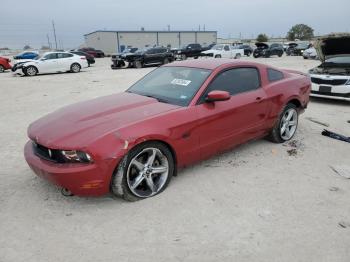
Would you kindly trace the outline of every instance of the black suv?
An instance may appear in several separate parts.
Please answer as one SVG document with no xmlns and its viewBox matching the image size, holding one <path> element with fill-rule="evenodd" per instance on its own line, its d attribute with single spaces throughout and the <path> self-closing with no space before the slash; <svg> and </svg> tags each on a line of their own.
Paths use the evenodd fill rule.
<svg viewBox="0 0 350 262">
<path fill-rule="evenodd" d="M 270 45 L 269 45 L 265 43 L 256 43 L 257 48 L 254 50 L 253 55 L 256 58 L 261 57 L 265 57 L 267 58 L 274 55 L 278 55 L 280 57 L 283 55 L 284 51 L 282 44 L 274 43 Z"/>
<path fill-rule="evenodd" d="M 120 60 L 117 64 L 123 66 L 127 63 L 129 67 L 142 68 L 143 66 L 152 65 L 157 65 L 166 64 L 173 61 L 174 59 L 173 55 L 167 48 L 163 47 L 153 47 L 155 48 L 151 48 L 143 50 L 139 50 L 134 53 L 130 53 L 120 56 Z M 112 69 L 116 68 L 113 63 L 112 68 Z"/>
<path fill-rule="evenodd" d="M 304 51 L 309 48 L 311 47 L 310 43 L 302 42 L 300 43 L 290 43 L 288 49 L 287 47 L 286 54 L 289 56 L 302 56 Z"/>
<path fill-rule="evenodd" d="M 192 43 L 194 44 L 189 44 L 178 50 L 175 50 L 175 56 L 177 59 L 184 60 L 190 57 L 199 58 L 197 57 L 201 56 L 201 52 L 206 50 L 205 48 L 201 48 L 203 47 L 199 44 L 198 44 Z"/>
</svg>

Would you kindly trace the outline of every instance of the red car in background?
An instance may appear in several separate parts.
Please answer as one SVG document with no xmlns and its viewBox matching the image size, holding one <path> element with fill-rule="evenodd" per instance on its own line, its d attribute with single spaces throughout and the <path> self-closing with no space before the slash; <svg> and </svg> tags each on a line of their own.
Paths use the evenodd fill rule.
<svg viewBox="0 0 350 262">
<path fill-rule="evenodd" d="M 94 49 L 95 48 L 88 47 L 86 48 L 82 48 L 77 51 L 81 51 L 84 52 L 96 58 L 101 58 L 105 57 L 105 55 L 103 51 Z"/>
<path fill-rule="evenodd" d="M 177 62 L 165 65 L 149 73 L 123 93 L 103 97 L 65 107 L 42 118 L 31 124 L 28 129 L 29 140 L 24 149 L 25 159 L 33 171 L 40 176 L 63 188 L 63 194 L 90 195 L 101 195 L 110 192 L 131 201 L 152 197 L 164 190 L 178 169 L 199 161 L 253 139 L 267 137 L 273 142 L 282 143 L 291 139 L 295 134 L 298 124 L 298 117 L 308 105 L 311 85 L 310 78 L 304 74 L 295 71 L 283 70 L 261 64 L 243 61 L 220 59 L 208 59 Z"/>
<path fill-rule="evenodd" d="M 4 71 L 12 68 L 11 64 L 10 63 L 11 60 L 7 58 L 1 57 L 0 58 L 0 72 L 4 72 Z"/>
</svg>

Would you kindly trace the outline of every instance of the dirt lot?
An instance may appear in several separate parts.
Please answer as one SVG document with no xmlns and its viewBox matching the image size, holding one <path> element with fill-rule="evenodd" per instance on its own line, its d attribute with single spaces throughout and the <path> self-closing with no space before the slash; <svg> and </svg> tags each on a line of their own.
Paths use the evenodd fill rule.
<svg viewBox="0 0 350 262">
<path fill-rule="evenodd" d="M 133 203 L 114 199 L 109 196 L 98 198 L 63 197 L 57 188 L 35 176 L 27 166 L 23 157 L 23 146 L 27 140 L 26 129 L 31 122 L 43 115 L 71 103 L 123 91 L 131 84 L 153 68 L 139 69 L 111 70 L 109 58 L 97 59 L 97 64 L 78 74 L 58 74 L 30 77 L 13 76 L 10 72 L 0 74 L 0 142 L 1 146 L 0 161 L 0 262 L 83 261 L 265 261 L 350 261 L 350 180 L 336 174 L 330 166 L 350 165 L 350 144 L 325 137 L 320 134 L 324 127 L 307 119 L 311 117 L 331 125 L 328 129 L 350 136 L 350 103 L 325 100 L 313 99 L 305 113 L 301 116 L 298 132 L 293 142 L 279 145 L 263 140 L 253 141 L 234 150 L 181 171 L 172 181 L 167 190 L 160 195 L 150 199 Z M 284 68 L 295 69 L 305 72 L 319 62 L 304 60 L 299 56 L 255 60 Z"/>
</svg>

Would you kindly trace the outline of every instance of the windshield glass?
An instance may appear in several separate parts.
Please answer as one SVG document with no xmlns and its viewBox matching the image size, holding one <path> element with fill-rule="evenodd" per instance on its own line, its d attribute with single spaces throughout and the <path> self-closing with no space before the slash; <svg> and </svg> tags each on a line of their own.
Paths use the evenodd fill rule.
<svg viewBox="0 0 350 262">
<path fill-rule="evenodd" d="M 350 56 L 337 56 L 339 57 L 334 57 L 330 58 L 325 61 L 325 64 L 345 64 L 349 65 L 350 63 Z"/>
<path fill-rule="evenodd" d="M 212 50 L 223 50 L 223 45 L 214 45 L 212 48 Z"/>
<path fill-rule="evenodd" d="M 300 48 L 308 48 L 308 45 L 310 44 L 306 43 L 299 43 L 298 46 Z"/>
<path fill-rule="evenodd" d="M 211 70 L 185 67 L 160 67 L 150 73 L 140 80 L 127 90 L 129 92 L 156 98 L 161 102 L 163 102 L 183 106 L 187 106 L 203 83 L 210 74 Z"/>
</svg>

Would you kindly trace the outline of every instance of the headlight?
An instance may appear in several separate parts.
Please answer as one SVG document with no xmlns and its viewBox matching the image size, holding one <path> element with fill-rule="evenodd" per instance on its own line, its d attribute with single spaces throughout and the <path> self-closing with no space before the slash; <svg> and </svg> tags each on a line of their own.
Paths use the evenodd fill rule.
<svg viewBox="0 0 350 262">
<path fill-rule="evenodd" d="M 344 84 L 346 85 L 350 85 L 350 79 L 348 79 L 348 81 Z"/>
<path fill-rule="evenodd" d="M 64 158 L 67 162 L 76 163 L 76 162 L 85 163 L 89 163 L 93 162 L 91 156 L 85 152 L 73 150 L 62 150 L 61 153 Z"/>
</svg>

